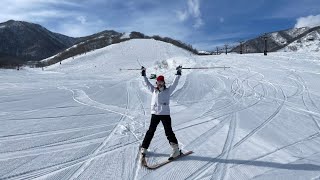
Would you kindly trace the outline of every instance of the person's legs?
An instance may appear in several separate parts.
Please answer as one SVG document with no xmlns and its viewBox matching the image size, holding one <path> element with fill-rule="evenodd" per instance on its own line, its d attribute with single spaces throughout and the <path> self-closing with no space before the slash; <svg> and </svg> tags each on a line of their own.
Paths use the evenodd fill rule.
<svg viewBox="0 0 320 180">
<path fill-rule="evenodd" d="M 160 117 L 164 127 L 167 138 L 172 149 L 172 154 L 171 152 L 169 160 L 171 160 L 178 156 L 182 154 L 182 153 L 179 148 L 178 142 L 174 133 L 172 129 L 171 120 L 171 119 L 170 115 L 164 115 Z"/>
<path fill-rule="evenodd" d="M 178 142 L 174 133 L 172 129 L 171 119 L 170 115 L 162 115 L 160 118 L 165 130 L 165 133 L 170 144 L 172 143 L 177 144 L 178 144 Z"/>
<path fill-rule="evenodd" d="M 157 116 L 159 115 L 156 115 L 152 114 L 150 125 L 148 130 L 145 136 L 142 144 L 142 148 L 148 149 L 155 132 L 158 125 L 160 121 L 159 117 Z"/>
</svg>

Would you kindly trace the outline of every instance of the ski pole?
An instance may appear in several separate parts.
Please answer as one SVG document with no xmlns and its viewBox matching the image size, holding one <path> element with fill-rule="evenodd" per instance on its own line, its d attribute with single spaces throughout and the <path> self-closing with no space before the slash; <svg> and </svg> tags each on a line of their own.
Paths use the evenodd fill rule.
<svg viewBox="0 0 320 180">
<path fill-rule="evenodd" d="M 223 68 L 224 69 L 229 68 L 231 67 L 224 67 L 226 66 L 222 67 L 217 67 L 219 66 L 215 67 L 200 67 L 186 68 L 180 68 L 183 69 L 210 69 Z"/>
<path fill-rule="evenodd" d="M 120 71 L 125 70 L 141 70 L 141 67 L 140 69 L 136 68 L 130 68 L 126 69 L 124 68 L 120 68 Z"/>
<path fill-rule="evenodd" d="M 232 67 L 228 67 L 224 66 L 222 67 L 216 66 L 218 67 L 200 67 L 186 68 L 180 68 L 183 69 L 213 69 L 220 68 L 227 69 L 225 68 L 230 68 Z M 120 68 L 120 71 L 125 70 L 143 70 L 140 68 Z"/>
</svg>

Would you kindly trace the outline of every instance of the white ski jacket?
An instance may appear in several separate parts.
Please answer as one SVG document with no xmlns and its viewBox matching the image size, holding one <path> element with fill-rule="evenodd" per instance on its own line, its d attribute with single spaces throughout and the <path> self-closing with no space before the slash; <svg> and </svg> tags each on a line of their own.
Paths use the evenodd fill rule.
<svg viewBox="0 0 320 180">
<path fill-rule="evenodd" d="M 149 82 L 148 78 L 144 76 L 145 85 L 147 86 L 148 90 L 152 93 L 151 108 L 151 114 L 160 115 L 170 115 L 170 106 L 169 108 L 170 100 L 170 96 L 175 89 L 177 85 L 180 78 L 180 75 L 177 75 L 174 80 L 173 84 L 171 86 L 167 87 L 162 91 L 160 91 Z"/>
</svg>

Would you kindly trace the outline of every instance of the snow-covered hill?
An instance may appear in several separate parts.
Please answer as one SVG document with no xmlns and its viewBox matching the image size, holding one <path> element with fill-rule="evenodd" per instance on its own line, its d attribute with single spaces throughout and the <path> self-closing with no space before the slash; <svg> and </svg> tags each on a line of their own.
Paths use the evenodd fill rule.
<svg viewBox="0 0 320 180">
<path fill-rule="evenodd" d="M 309 38 L 314 36 L 315 41 L 318 41 L 317 37 L 317 33 L 318 35 L 320 31 L 320 26 L 311 28 L 308 27 L 296 28 L 279 31 L 267 33 L 255 38 L 248 40 L 243 43 L 242 48 L 243 53 L 259 53 L 264 52 L 264 37 L 267 37 L 267 46 L 268 52 L 287 51 L 291 49 L 293 50 L 297 49 L 294 47 L 305 46 L 303 45 L 299 45 L 299 43 L 305 39 L 308 41 L 313 38 Z M 240 52 L 241 46 L 239 45 L 232 49 L 232 52 Z M 303 49 L 308 49 L 308 47 L 310 43 L 307 43 L 306 48 Z M 311 47 L 309 51 L 313 51 L 314 48 Z"/>
<path fill-rule="evenodd" d="M 283 45 L 288 43 L 288 40 L 290 40 L 302 34 L 311 28 L 307 27 L 303 27 L 301 28 L 296 28 L 280 31 L 274 32 L 272 33 L 268 36 L 270 40 L 275 42 L 279 45 Z"/>
<path fill-rule="evenodd" d="M 305 36 L 295 41 L 284 48 L 279 51 L 290 52 L 319 52 L 320 48 L 320 28 L 319 30 L 309 33 Z"/>
<path fill-rule="evenodd" d="M 181 179 L 276 179 L 287 180 L 320 178 L 320 89 L 319 85 L 320 73 L 320 53 L 293 53 L 277 52 L 264 56 L 259 54 L 207 56 L 196 56 L 169 44 L 153 40 L 132 40 L 91 52 L 49 67 L 44 69 L 27 69 L 22 71 L 0 70 L 0 127 L 0 179 Z M 173 81 L 176 66 L 190 67 L 231 66 L 231 69 L 199 70 L 184 70 L 178 86 L 171 98 L 172 125 L 183 151 L 194 150 L 193 154 L 164 166 L 156 170 L 148 170 L 140 165 L 138 153 L 139 145 L 149 125 L 151 95 L 145 88 L 139 71 L 119 71 L 119 68 L 140 68 L 140 63 L 146 67 L 148 77 L 151 73 L 164 74 L 168 85 Z M 149 148 L 148 163 L 153 164 L 167 159 L 170 149 L 161 123 Z"/>
<path fill-rule="evenodd" d="M 177 66 L 188 58 L 192 57 L 194 56 L 190 52 L 177 47 L 171 44 L 151 39 L 135 39 L 131 40 L 109 46 L 95 51 L 90 52 L 85 55 L 78 56 L 64 60 L 61 65 L 58 63 L 48 67 L 47 69 L 60 72 L 69 73 L 104 75 L 111 76 L 111 75 L 119 74 L 119 68 L 140 68 L 142 64 L 147 67 L 152 67 L 152 72 L 156 73 L 161 71 L 161 69 L 174 68 L 173 66 Z M 132 72 L 121 72 L 121 74 L 132 74 Z"/>
</svg>

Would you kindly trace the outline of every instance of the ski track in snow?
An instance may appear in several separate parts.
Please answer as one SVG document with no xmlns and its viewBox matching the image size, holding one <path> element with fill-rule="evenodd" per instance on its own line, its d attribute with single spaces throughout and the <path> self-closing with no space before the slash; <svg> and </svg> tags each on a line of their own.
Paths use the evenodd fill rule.
<svg viewBox="0 0 320 180">
<path fill-rule="evenodd" d="M 74 161 L 76 162 L 70 163 L 73 161 L 67 163 L 67 165 L 62 164 L 62 166 L 53 166 L 53 168 L 56 168 L 60 170 L 61 168 L 63 169 L 71 167 L 80 163 L 83 165 L 79 166 L 79 167 L 78 171 L 75 171 L 73 176 L 69 177 L 72 179 L 80 175 L 90 164 L 92 160 L 99 155 L 100 154 L 98 154 L 108 141 L 108 140 L 112 138 L 112 134 L 114 133 L 118 126 L 117 125 L 105 140 L 101 142 L 101 144 L 96 150 L 91 153 L 92 158 L 88 158 L 82 162 L 80 161 L 81 162 Z M 25 175 L 29 178 L 32 177 L 32 178 L 50 174 L 51 173 L 56 171 L 57 170 L 52 171 L 50 166 L 49 168 L 46 168 L 35 171 L 36 172 L 34 176 L 29 172 L 22 174 L 18 175 L 19 178 L 25 177 L 20 175 Z M 90 104 L 91 106 L 93 103 L 93 107 L 100 106 L 102 105 L 99 103 L 95 103 L 89 98 L 85 98 L 88 97 L 84 92 L 85 91 L 79 91 L 81 95 L 79 99 L 81 99 L 82 103 Z M 71 131 L 65 130 L 58 131 L 54 133 L 48 134 L 51 135 L 58 133 L 64 133 L 71 132 L 79 130 L 81 130 L 84 128 L 80 128 L 78 129 L 72 129 Z M 41 154 L 37 153 L 33 153 L 36 151 L 32 150 L 32 154 L 28 154 L 23 156 L 39 155 Z M 120 118 L 118 125 L 120 124 L 126 115 L 124 113 Z M 128 106 L 130 97 L 128 92 L 127 103 L 127 108 Z M 8 158 L 11 155 L 5 154 L 4 153 L 4 157 Z M 70 144 L 72 149 L 73 148 L 79 147 L 72 145 L 74 144 Z M 50 151 L 46 150 L 45 153 L 53 152 L 58 150 Z M 39 152 L 43 152 L 45 148 L 41 148 Z M 52 145 L 60 143 L 64 141 L 60 141 L 53 144 L 50 145 Z M 40 136 L 45 134 L 42 133 L 40 134 L 36 134 Z M 79 137 L 77 138 L 73 138 L 76 139 L 82 138 L 84 137 Z M 65 141 L 69 141 L 74 139 L 69 139 Z M 48 145 L 42 145 L 44 146 L 40 146 L 38 147 L 43 147 Z M 63 149 L 68 149 L 67 147 L 63 147 Z M 96 135 L 94 134 L 90 134 L 92 135 L 87 135 L 89 136 Z M 106 126 L 110 126 L 113 124 L 109 124 Z M 37 136 L 34 134 L 31 137 Z M 15 151 L 14 154 L 15 154 L 19 151 Z M 76 98 L 74 99 L 78 102 L 79 102 Z M 11 157 L 18 157 L 15 155 Z M 127 145 L 125 145 L 121 147 L 125 147 Z M 56 149 L 55 145 L 53 148 Z M 35 148 L 37 147 L 33 147 L 31 148 Z M 68 142 L 67 145 L 69 145 Z M 110 111 L 113 112 L 115 111 Z M 97 126 L 100 127 L 102 126 Z M 22 137 L 25 138 L 27 137 Z M 59 148 L 58 151 L 60 150 Z"/>
<path fill-rule="evenodd" d="M 117 122 L 119 122 L 117 126 L 113 129 L 109 136 L 106 137 L 104 141 L 100 144 L 92 154 L 93 157 L 95 157 L 102 149 L 112 137 L 116 131 L 120 124 L 124 119 L 124 117 L 127 117 L 127 115 L 111 110 L 107 110 L 116 113 L 121 114 L 120 120 Z M 83 172 L 84 172 L 87 167 L 90 166 L 90 165 L 94 159 L 92 158 L 90 159 L 89 159 L 83 164 L 80 167 L 70 178 L 70 179 L 74 179 L 78 178 L 81 174 Z M 127 102 L 126 109 L 128 109 L 129 103 L 129 98 L 130 100 L 128 89 L 127 91 Z M 90 99 L 85 98 L 89 101 L 86 102 L 89 104 L 88 102 L 92 103 L 91 99 L 89 98 Z M 92 107 L 97 107 L 96 105 L 99 103 L 97 103 Z M 83 94 L 83 91 L 81 91 L 80 94 Z M 85 97 L 89 97 L 85 94 L 84 95 Z M 99 104 L 98 108 L 99 108 L 100 104 Z M 82 97 L 79 98 L 83 99 Z"/>
<path fill-rule="evenodd" d="M 317 133 L 313 134 L 301 140 L 295 142 L 291 144 L 286 145 L 282 147 L 275 149 L 275 150 L 262 155 L 245 161 L 243 163 L 234 165 L 229 168 L 232 168 L 243 165 L 251 163 L 254 161 L 258 160 L 275 153 L 285 149 L 296 145 L 304 142 L 309 141 L 316 138 L 320 137 L 320 133 Z"/>
<path fill-rule="evenodd" d="M 234 114 L 230 123 L 227 138 L 225 141 L 224 148 L 223 146 L 222 154 L 224 154 L 224 155 L 220 157 L 223 158 L 227 160 L 229 158 L 232 147 L 232 145 L 235 135 L 237 123 L 238 120 L 236 116 L 238 115 Z M 218 163 L 215 168 L 214 173 L 208 176 L 211 176 L 211 179 L 219 179 L 223 180 L 227 172 L 228 166 L 230 165 L 223 163 Z"/>
<path fill-rule="evenodd" d="M 309 91 L 305 82 L 304 81 L 299 75 L 295 74 L 294 74 L 301 83 L 305 90 L 304 92 L 306 92 L 308 100 L 312 103 L 311 104 L 315 110 L 319 113 L 320 113 L 320 110 L 314 102 L 310 95 Z M 304 105 L 307 111 L 310 111 L 310 109 L 306 102 L 306 99 L 303 92 L 302 91 L 301 95 L 303 102 Z M 318 128 L 320 132 L 320 125 L 318 121 L 313 115 L 314 114 L 309 114 L 309 115 L 316 125 Z"/>
<path fill-rule="evenodd" d="M 109 124 L 96 125 L 79 128 L 73 128 L 57 130 L 49 131 L 45 131 L 32 133 L 22 134 L 7 136 L 0 137 L 0 142 L 6 141 L 21 140 L 29 138 L 33 138 L 37 137 L 54 135 L 61 134 L 69 133 L 74 132 L 80 132 L 84 130 L 94 129 L 99 128 L 113 126 L 117 124 L 117 123 L 112 124 L 108 123 Z"/>
<path fill-rule="evenodd" d="M 38 73 L 36 69 L 16 72 L 0 71 L 6 80 L 0 80 L 0 100 L 0 179 L 190 179 L 261 179 L 281 174 L 284 179 L 298 179 L 302 177 L 309 179 L 319 179 L 320 161 L 317 154 L 320 146 L 320 126 L 319 89 L 315 84 L 319 83 L 318 70 L 320 58 L 318 54 L 270 53 L 267 57 L 257 54 L 237 55 L 233 54 L 216 56 L 194 56 L 187 52 L 153 40 L 134 40 L 105 48 L 66 60 L 60 65 L 53 65 L 43 72 L 55 71 L 60 73 Z M 176 66 L 181 64 L 185 67 L 231 65 L 231 69 L 221 70 L 184 70 L 178 86 L 171 97 L 172 121 L 174 131 L 183 150 L 194 150 L 192 154 L 155 170 L 148 170 L 140 165 L 138 147 L 149 124 L 150 96 L 142 85 L 141 72 L 131 71 L 115 71 L 118 67 L 125 68 L 136 67 L 138 63 L 148 67 L 148 73 L 164 74 L 169 84 L 173 80 Z M 170 150 L 162 125 L 159 125 L 150 147 L 154 155 L 148 159 L 153 164 L 167 157 Z M 25 82 L 36 82 L 32 86 Z M 293 172 L 298 176 L 289 176 Z"/>
<path fill-rule="evenodd" d="M 261 129 L 272 121 L 277 114 L 279 113 L 283 106 L 286 100 L 286 95 L 285 97 L 284 92 L 283 94 L 284 98 L 280 105 L 279 106 L 275 111 L 275 112 L 268 117 L 265 121 L 256 128 L 254 129 L 242 139 L 234 145 L 234 148 L 236 148 L 244 142 L 249 138 L 255 134 Z M 281 91 L 283 92 L 282 89 Z"/>
<path fill-rule="evenodd" d="M 72 90 L 66 88 L 66 90 L 68 90 L 72 92 L 73 93 L 73 97 L 75 101 L 81 104 L 96 108 L 104 110 L 117 114 L 128 117 L 128 118 L 132 119 L 133 117 L 127 115 L 127 109 L 123 109 L 119 107 L 116 107 L 108 105 L 103 104 L 95 101 L 91 99 L 87 95 L 83 90 L 76 89 Z"/>
</svg>

